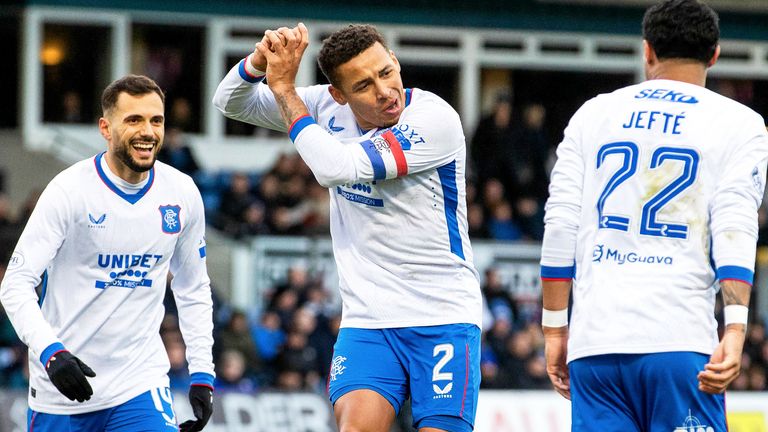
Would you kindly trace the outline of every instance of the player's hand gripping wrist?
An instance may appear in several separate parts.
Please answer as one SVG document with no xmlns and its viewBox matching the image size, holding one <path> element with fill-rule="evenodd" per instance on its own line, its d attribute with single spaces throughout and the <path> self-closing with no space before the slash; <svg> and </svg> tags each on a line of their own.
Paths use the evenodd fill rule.
<svg viewBox="0 0 768 432">
<path fill-rule="evenodd" d="M 95 372 L 78 358 L 67 351 L 60 351 L 51 356 L 45 367 L 47 373 L 51 381 L 60 392 L 69 399 L 74 401 L 83 402 L 91 398 L 93 391 L 86 377 L 96 377 Z"/>
</svg>

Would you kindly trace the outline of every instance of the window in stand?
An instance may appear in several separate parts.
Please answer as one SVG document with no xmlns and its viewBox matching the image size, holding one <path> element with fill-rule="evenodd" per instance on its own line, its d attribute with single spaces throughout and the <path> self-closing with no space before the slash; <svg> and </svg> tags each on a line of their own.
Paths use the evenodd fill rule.
<svg viewBox="0 0 768 432">
<path fill-rule="evenodd" d="M 5 42 L 6 46 L 11 48 L 6 53 L 3 66 L 0 70 L 0 82 L 7 83 L 0 92 L 0 103 L 5 109 L 0 111 L 0 128 L 13 128 L 18 126 L 18 114 L 20 107 L 18 101 L 18 85 L 14 84 L 19 82 L 19 61 L 21 54 L 21 46 L 19 38 L 20 18 L 17 14 L 10 14 L 8 15 L 0 15 L 0 38 Z"/>
<path fill-rule="evenodd" d="M 406 88 L 417 88 L 437 94 L 452 106 L 455 110 L 459 111 L 459 66 L 441 66 L 410 64 L 401 62 L 402 66 L 401 73 L 403 84 Z"/>
<path fill-rule="evenodd" d="M 707 88 L 747 106 L 754 110 L 765 118 L 768 118 L 768 80 L 737 79 L 720 77 L 711 77 L 707 79 Z"/>
<path fill-rule="evenodd" d="M 522 107 L 534 103 L 542 104 L 546 109 L 547 124 L 554 132 L 555 138 L 559 141 L 563 131 L 571 117 L 584 102 L 602 93 L 607 93 L 635 83 L 634 73 L 614 73 L 534 70 L 513 70 L 512 75 L 512 84 L 515 107 Z"/>
<path fill-rule="evenodd" d="M 96 121 L 101 115 L 100 98 L 102 89 L 109 83 L 110 73 L 110 47 L 111 29 L 105 26 L 93 25 L 78 25 L 46 23 L 44 27 L 42 44 L 39 56 L 43 66 L 43 121 L 57 123 L 90 124 Z"/>
<path fill-rule="evenodd" d="M 146 75 L 155 80 L 166 94 L 166 126 L 180 129 L 186 132 L 196 133 L 201 131 L 203 109 L 202 109 L 202 82 L 203 66 L 202 51 L 204 47 L 204 27 L 144 24 L 133 24 L 132 29 L 132 57 L 131 72 Z"/>
</svg>

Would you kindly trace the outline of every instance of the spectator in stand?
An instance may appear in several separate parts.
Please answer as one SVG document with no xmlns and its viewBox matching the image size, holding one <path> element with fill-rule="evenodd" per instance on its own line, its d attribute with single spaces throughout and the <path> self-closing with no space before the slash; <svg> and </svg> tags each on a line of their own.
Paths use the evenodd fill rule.
<svg viewBox="0 0 768 432">
<path fill-rule="evenodd" d="M 550 389 L 551 385 L 546 370 L 546 361 L 543 353 L 536 352 L 526 361 L 525 370 L 526 374 L 529 380 L 527 389 Z"/>
<path fill-rule="evenodd" d="M 507 320 L 513 328 L 517 323 L 519 316 L 518 308 L 507 287 L 503 283 L 499 270 L 493 267 L 488 267 L 485 272 L 485 282 L 482 288 L 482 292 L 491 313 L 495 320 L 501 318 Z"/>
<path fill-rule="evenodd" d="M 768 369 L 768 339 L 765 339 L 761 345 L 761 348 L 760 355 L 756 360 L 763 368 Z"/>
<path fill-rule="evenodd" d="M 509 199 L 516 199 L 523 195 L 530 196 L 536 200 L 542 202 L 548 197 L 548 176 L 545 166 L 548 155 L 550 144 L 544 129 L 544 124 L 546 116 L 546 109 L 540 104 L 529 104 L 522 109 L 522 125 L 511 144 L 511 156 L 508 160 L 513 167 L 511 171 L 513 177 L 510 184 L 506 184 Z"/>
<path fill-rule="evenodd" d="M 177 127 L 167 128 L 163 146 L 158 153 L 158 160 L 168 164 L 188 175 L 194 178 L 200 169 L 192 151 L 185 139 L 184 133 L 181 128 Z"/>
<path fill-rule="evenodd" d="M 753 322 L 748 326 L 744 347 L 744 353 L 748 355 L 750 359 L 760 361 L 762 354 L 762 346 L 766 338 L 766 333 L 764 325 L 760 322 Z"/>
<path fill-rule="evenodd" d="M 218 363 L 216 382 L 217 393 L 228 392 L 253 393 L 257 388 L 256 384 L 253 379 L 246 375 L 247 368 L 245 358 L 241 352 L 236 350 L 227 350 L 222 353 Z"/>
<path fill-rule="evenodd" d="M 80 94 L 72 89 L 64 93 L 62 100 L 61 122 L 66 123 L 85 123 L 88 121 L 84 121 L 82 107 L 82 100 Z"/>
<path fill-rule="evenodd" d="M 468 207 L 467 213 L 468 231 L 470 238 L 475 239 L 487 239 L 491 237 L 491 235 L 485 220 L 485 212 L 482 205 L 478 203 L 470 203 Z"/>
<path fill-rule="evenodd" d="M 527 364 L 534 354 L 532 337 L 527 331 L 518 331 L 513 333 L 511 337 L 507 339 L 505 350 L 500 353 L 498 353 L 503 374 L 506 379 L 505 383 L 507 388 L 518 389 L 525 389 L 534 387 L 534 383 L 527 370 Z"/>
<path fill-rule="evenodd" d="M 166 350 L 168 355 L 170 367 L 168 374 L 170 389 L 178 391 L 185 391 L 189 386 L 191 382 L 185 355 L 185 346 L 179 334 L 179 337 L 175 337 L 163 338 Z"/>
<path fill-rule="evenodd" d="M 312 388 L 318 382 L 320 374 L 317 370 L 318 354 L 314 347 L 309 345 L 307 335 L 298 330 L 292 330 L 287 333 L 286 343 L 282 352 L 278 355 L 277 364 L 279 374 L 286 372 L 298 372 L 301 376 L 303 388 Z"/>
<path fill-rule="evenodd" d="M 506 201 L 502 201 L 492 210 L 491 217 L 488 222 L 488 228 L 492 238 L 496 240 L 505 240 L 509 241 L 520 240 L 522 237 L 522 233 L 514 220 L 511 205 Z"/>
<path fill-rule="evenodd" d="M 502 384 L 500 378 L 500 373 L 498 359 L 493 349 L 489 347 L 486 341 L 483 341 L 481 349 L 481 388 L 490 388 L 492 389 L 501 388 Z"/>
<path fill-rule="evenodd" d="M 236 238 L 240 238 L 245 235 L 252 226 L 257 223 L 254 219 L 247 221 L 245 216 L 249 216 L 249 210 L 253 205 L 261 205 L 251 190 L 251 185 L 249 177 L 244 173 L 236 173 L 232 175 L 229 189 L 222 194 L 221 204 L 216 217 L 216 227 L 226 233 Z"/>
<path fill-rule="evenodd" d="M 259 196 L 260 200 L 264 203 L 266 208 L 270 210 L 275 208 L 281 205 L 280 199 L 281 185 L 277 176 L 271 173 L 268 173 L 262 176 L 258 188 Z"/>
<path fill-rule="evenodd" d="M 236 238 L 247 236 L 265 235 L 270 233 L 270 229 L 267 223 L 266 214 L 266 210 L 263 203 L 255 199 L 244 211 L 243 216 L 243 222 L 240 226 L 239 232 L 235 234 Z"/>
<path fill-rule="evenodd" d="M 314 350 L 316 354 L 314 367 L 311 369 L 320 377 L 325 377 L 330 366 L 333 353 L 333 345 L 336 339 L 329 328 L 327 320 L 323 316 L 318 316 L 311 310 L 303 306 L 294 313 L 293 329 L 301 333 L 307 337 L 307 346 Z"/>
<path fill-rule="evenodd" d="M 308 310 L 319 319 L 327 322 L 340 313 L 339 306 L 333 304 L 328 291 L 322 283 L 322 278 L 318 277 L 316 281 L 307 287 L 304 301 L 301 308 Z"/>
<path fill-rule="evenodd" d="M 295 370 L 281 370 L 278 375 L 275 384 L 275 388 L 282 391 L 293 392 L 306 390 L 305 389 L 304 375 L 299 371 Z"/>
<path fill-rule="evenodd" d="M 501 91 L 496 96 L 495 102 L 491 113 L 481 118 L 471 141 L 471 158 L 475 169 L 474 171 L 479 185 L 483 187 L 488 180 L 492 178 L 499 179 L 509 188 L 514 177 L 514 166 L 511 161 L 515 156 L 512 152 L 512 146 L 519 135 L 519 130 L 513 127 L 513 110 L 511 94 L 507 91 Z"/>
<path fill-rule="evenodd" d="M 285 340 L 285 333 L 282 329 L 282 325 L 279 315 L 273 311 L 264 311 L 259 321 L 259 324 L 253 327 L 251 331 L 256 344 L 257 349 L 264 361 L 271 363 L 277 356 Z"/>
<path fill-rule="evenodd" d="M 544 214 L 542 203 L 536 197 L 529 195 L 525 195 L 518 198 L 515 203 L 515 220 L 521 232 L 523 238 L 527 240 L 531 240 L 542 241 L 544 230 L 543 218 Z"/>
<path fill-rule="evenodd" d="M 250 374 L 261 370 L 261 360 L 254 341 L 251 335 L 246 316 L 242 311 L 234 310 L 231 315 L 228 324 L 219 334 L 218 342 L 221 346 L 221 350 L 224 354 L 229 351 L 238 351 L 242 356 L 245 363 L 246 372 Z"/>
<path fill-rule="evenodd" d="M 286 332 L 290 331 L 290 325 L 292 321 L 294 312 L 296 311 L 300 303 L 299 300 L 299 293 L 293 288 L 282 291 L 276 292 L 268 310 L 277 314 L 280 320 L 282 326 L 282 330 Z"/>
<path fill-rule="evenodd" d="M 490 213 L 494 211 L 496 207 L 505 202 L 506 191 L 502 182 L 495 178 L 489 178 L 482 187 L 482 203 L 488 213 Z"/>
<path fill-rule="evenodd" d="M 192 109 L 188 99 L 181 97 L 175 99 L 171 104 L 169 123 L 169 125 L 182 131 L 193 131 L 194 129 Z"/>
<path fill-rule="evenodd" d="M 505 354 L 507 341 L 510 339 L 513 333 L 513 328 L 511 318 L 512 317 L 500 315 L 494 318 L 492 327 L 488 331 L 485 336 L 485 338 L 487 345 L 494 353 L 500 364 Z"/>
<path fill-rule="evenodd" d="M 753 364 L 747 371 L 747 374 L 749 385 L 748 389 L 752 391 L 763 391 L 767 389 L 766 384 L 766 372 L 765 368 L 757 364 Z"/>
<path fill-rule="evenodd" d="M 281 302 L 280 297 L 284 292 L 290 291 L 295 293 L 297 298 L 295 302 L 291 302 L 290 308 L 294 310 L 298 308 L 299 304 L 304 302 L 307 290 L 312 283 L 307 269 L 302 265 L 295 265 L 287 269 L 285 280 L 279 284 L 275 286 L 273 290 L 267 295 L 268 299 L 268 310 L 277 310 L 281 309 L 278 305 Z M 287 326 L 290 322 L 290 319 L 286 321 L 284 316 L 280 316 L 283 320 L 283 324 Z M 286 310 L 289 306 L 284 306 L 282 310 Z"/>
<path fill-rule="evenodd" d="M 302 213 L 303 235 L 330 235 L 330 197 L 327 189 L 315 182 L 307 182 L 307 192 L 305 200 L 297 206 Z"/>
</svg>

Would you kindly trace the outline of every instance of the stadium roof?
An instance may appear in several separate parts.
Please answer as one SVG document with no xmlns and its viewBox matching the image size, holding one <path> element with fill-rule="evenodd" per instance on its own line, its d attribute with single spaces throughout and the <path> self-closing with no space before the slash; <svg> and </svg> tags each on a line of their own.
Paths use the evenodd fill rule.
<svg viewBox="0 0 768 432">
<path fill-rule="evenodd" d="M 206 0 L 114 0 L 104 1 L 82 0 L 16 0 L 16 4 L 22 6 L 35 5 L 118 9 L 123 10 L 160 11 L 242 16 L 277 17 L 339 21 L 496 28 L 609 33 L 631 35 L 640 33 L 640 23 L 645 5 L 653 0 L 477 0 L 367 0 L 362 7 L 359 0 L 293 0 L 289 2 L 242 0 L 222 0 L 214 2 Z M 711 0 L 720 12 L 722 37 L 732 39 L 768 40 L 768 0 Z"/>
</svg>

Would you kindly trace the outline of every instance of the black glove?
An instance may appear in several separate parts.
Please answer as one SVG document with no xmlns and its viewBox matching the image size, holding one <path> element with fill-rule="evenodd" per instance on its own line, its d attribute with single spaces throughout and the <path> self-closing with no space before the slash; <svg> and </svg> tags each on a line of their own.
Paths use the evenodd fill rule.
<svg viewBox="0 0 768 432">
<path fill-rule="evenodd" d="M 83 402 L 90 399 L 93 391 L 86 377 L 96 377 L 95 372 L 78 358 L 67 351 L 60 351 L 52 356 L 46 365 L 46 371 L 51 381 L 60 392 L 69 399 L 74 401 Z"/>
<path fill-rule="evenodd" d="M 193 384 L 190 388 L 189 393 L 189 400 L 196 420 L 190 420 L 186 421 L 180 425 L 180 432 L 197 432 L 203 429 L 211 417 L 213 410 L 213 392 L 211 388 L 206 386 L 198 385 Z"/>
</svg>

